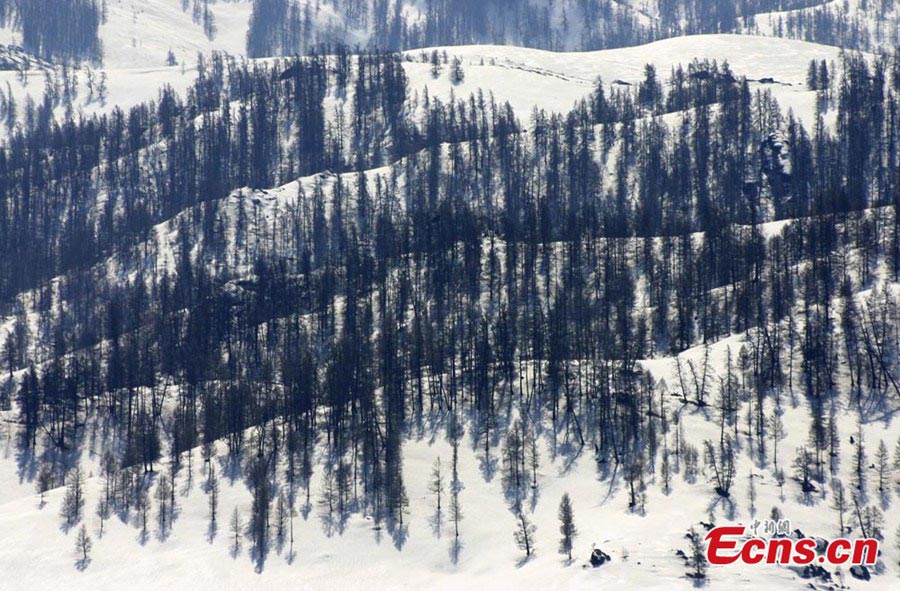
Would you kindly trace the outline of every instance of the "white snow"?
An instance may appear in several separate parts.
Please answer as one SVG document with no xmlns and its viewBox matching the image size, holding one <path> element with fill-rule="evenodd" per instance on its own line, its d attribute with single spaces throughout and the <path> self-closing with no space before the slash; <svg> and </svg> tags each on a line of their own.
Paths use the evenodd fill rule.
<svg viewBox="0 0 900 591">
<path fill-rule="evenodd" d="M 432 79 L 428 63 L 405 63 L 411 89 L 426 86 L 432 96 L 448 97 L 452 90 L 457 97 L 465 97 L 480 88 L 493 91 L 498 101 L 509 101 L 520 118 L 526 119 L 535 106 L 550 111 L 567 112 L 575 102 L 589 94 L 598 76 L 608 85 L 618 80 L 636 85 L 643 79 L 645 64 L 655 64 L 659 79 L 667 80 L 673 68 L 679 64 L 685 67 L 694 59 L 727 62 L 735 76 L 746 76 L 751 83 L 751 91 L 769 89 L 785 111 L 791 109 L 810 127 L 813 122 L 815 94 L 805 89 L 806 73 L 810 60 L 837 61 L 840 50 L 830 46 L 784 39 L 722 34 L 671 38 L 642 46 L 589 52 L 554 52 L 510 46 L 465 46 L 436 48 L 464 61 L 465 80 L 456 87 L 451 83 L 445 67 L 439 79 Z M 758 83 L 762 78 L 774 78 L 775 84 Z M 427 50 L 412 50 L 406 53 L 416 57 Z"/>
<path fill-rule="evenodd" d="M 650 485 L 646 516 L 630 513 L 622 479 L 601 480 L 589 448 L 575 459 L 562 455 L 553 458 L 547 445 L 543 446 L 537 500 L 531 520 L 537 525 L 537 553 L 526 563 L 512 541 L 513 517 L 505 504 L 498 473 L 488 482 L 480 470 L 481 454 L 467 434 L 460 449 L 462 523 L 459 562 L 451 561 L 452 527 L 447 521 L 439 538 L 432 529 L 433 501 L 426 488 L 431 466 L 439 455 L 446 470 L 450 465 L 450 448 L 441 434 L 424 430 L 404 446 L 405 479 L 410 501 L 407 534 L 401 548 L 387 531 L 375 531 L 371 520 L 354 514 L 342 532 L 326 533 L 321 508 L 316 505 L 320 468 L 314 478 L 311 513 L 295 518 L 295 556 L 289 561 L 287 546 L 271 553 L 260 574 L 248 556 L 248 541 L 236 557 L 231 556 L 227 520 L 234 506 L 247 518 L 250 496 L 243 482 L 225 479 L 224 445 L 217 466 L 222 486 L 219 531 L 210 541 L 202 463 L 195 449 L 193 484 L 188 487 L 184 468 L 178 484 L 178 515 L 172 532 L 164 541 L 153 531 L 145 545 L 139 541 L 139 527 L 112 517 L 100 538 L 94 509 L 99 493 L 99 478 L 89 478 L 86 522 L 95 541 L 90 564 L 82 571 L 75 569 L 74 531 L 61 532 L 58 514 L 64 489 L 51 491 L 46 506 L 40 509 L 37 495 L 18 482 L 13 446 L 6 440 L 0 470 L 0 486 L 6 491 L 0 509 L 0 570 L 9 589 L 45 588 L 50 583 L 70 589 L 264 589 L 298 585 L 305 589 L 385 589 L 418 588 L 449 589 L 592 589 L 616 586 L 631 589 L 692 589 L 682 561 L 673 552 L 687 548 L 684 532 L 700 520 L 739 523 L 750 522 L 747 486 L 751 464 L 742 454 L 736 482 L 734 515 L 728 518 L 705 473 L 692 485 L 675 475 L 670 496 L 661 494 L 659 477 Z M 779 506 L 793 525 L 809 534 L 833 537 L 837 518 L 822 499 L 810 507 L 799 502 L 795 484 L 789 480 L 782 496 L 769 468 L 756 467 L 757 517 L 765 517 L 773 505 Z M 711 568 L 709 589 L 805 588 L 806 582 L 779 566 L 733 566 Z M 564 491 L 573 498 L 579 535 L 571 566 L 557 552 L 557 504 Z M 806 442 L 806 411 L 801 396 L 796 408 L 785 402 L 788 438 L 780 444 L 781 458 L 790 458 L 795 447 Z M 683 412 L 688 440 L 696 444 L 716 435 L 716 426 L 687 407 Z M 880 437 L 893 443 L 900 434 L 900 425 L 893 421 L 885 430 L 880 423 L 866 426 L 870 455 Z M 845 443 L 855 427 L 849 413 L 841 421 L 843 468 L 850 467 L 853 447 Z M 850 589 L 891 589 L 895 574 L 885 574 L 866 584 L 846 577 Z M 584 568 L 593 543 L 612 556 L 614 561 L 598 569 Z M 734 337 L 712 345 L 711 358 L 719 368 L 728 345 L 735 354 L 741 339 Z M 648 363 L 658 376 L 672 378 L 672 359 Z M 892 506 L 886 531 L 893 532 L 900 516 Z M 699 347 L 682 354 L 699 362 L 703 349 Z M 88 470 L 97 475 L 96 456 L 84 459 Z M 896 550 L 885 544 L 886 562 L 896 560 Z M 674 410 L 680 400 L 672 396 L 667 405 Z M 94 454 L 101 451 L 99 442 L 88 446 Z"/>
</svg>

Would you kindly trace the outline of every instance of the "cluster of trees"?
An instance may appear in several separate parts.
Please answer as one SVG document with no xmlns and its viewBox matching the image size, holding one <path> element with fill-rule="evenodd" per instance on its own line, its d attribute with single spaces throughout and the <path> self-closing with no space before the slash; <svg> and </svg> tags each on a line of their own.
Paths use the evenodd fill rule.
<svg viewBox="0 0 900 591">
<path fill-rule="evenodd" d="M 805 6 L 800 2 L 785 14 L 768 18 L 768 24 L 775 35 L 832 45 L 870 51 L 885 48 L 896 47 L 900 41 L 900 13 L 895 2 L 891 0 L 870 0 L 857 3 L 840 3 L 806 2 L 810 6 Z M 750 25 L 747 30 L 753 31 L 756 26 Z"/>
<path fill-rule="evenodd" d="M 406 9 L 412 4 L 406 0 L 349 0 L 327 5 L 328 14 L 317 4 L 295 0 L 254 0 L 247 40 L 248 54 L 255 57 L 301 53 L 324 43 L 346 43 L 359 38 L 366 39 L 369 46 L 397 50 L 421 47 L 478 43 L 514 44 L 553 49 L 617 47 L 643 43 L 658 37 L 660 32 L 655 24 L 647 23 L 629 8 L 610 0 L 592 0 L 562 3 L 558 6 L 548 3 L 525 3 L 506 0 L 430 0 L 412 13 Z"/>
<path fill-rule="evenodd" d="M 209 8 L 210 3 L 216 0 L 182 0 L 182 8 L 186 13 L 190 8 L 193 22 L 200 25 L 208 39 L 213 40 L 217 32 L 217 28 L 214 15 Z"/>
<path fill-rule="evenodd" d="M 822 6 L 821 0 L 658 0 L 638 11 L 626 4 L 609 0 L 569 0 L 562 2 L 512 2 L 508 0 L 430 0 L 410 12 L 408 0 L 348 1 L 316 3 L 294 0 L 254 0 L 245 43 L 249 57 L 285 56 L 315 52 L 322 44 L 337 44 L 363 40 L 368 47 L 399 50 L 421 47 L 481 43 L 511 44 L 556 50 L 586 50 L 630 46 L 676 35 L 729 32 L 758 32 L 757 14 L 788 11 L 769 24 L 776 35 L 865 50 L 896 46 L 900 38 L 900 14 L 889 0 L 865 3 L 859 14 L 852 14 L 840 3 Z M 102 62 L 103 50 L 97 31 L 106 18 L 106 0 L 7 0 L 0 3 L 0 24 L 21 28 L 24 48 L 36 55 L 57 61 Z M 208 0 L 182 0 L 182 7 L 211 41 L 218 29 Z"/>
<path fill-rule="evenodd" d="M 556 50 L 585 50 L 632 46 L 675 35 L 728 32 L 758 32 L 757 14 L 788 11 L 769 24 L 775 35 L 861 49 L 896 46 L 900 35 L 900 15 L 889 0 L 867 3 L 859 14 L 849 14 L 841 3 L 822 6 L 821 0 L 658 0 L 638 11 L 626 4 L 609 0 L 569 0 L 562 2 L 512 2 L 508 0 L 431 0 L 409 11 L 410 0 L 347 1 L 316 3 L 294 0 L 254 0 L 245 43 L 249 57 L 287 56 L 314 52 L 320 45 L 365 41 L 366 46 L 394 50 L 433 46 L 481 43 L 513 44 Z M 102 49 L 97 30 L 106 18 L 106 0 L 9 0 L 0 2 L 0 23 L 21 28 L 24 48 L 36 55 L 59 61 L 102 61 Z M 215 38 L 217 27 L 209 0 L 182 0 L 182 7 L 210 40 Z"/>
<path fill-rule="evenodd" d="M 651 66 L 635 87 L 597 85 L 569 114 L 534 112 L 527 125 L 483 93 L 445 101 L 408 92 L 401 56 L 387 53 L 355 54 L 338 50 L 253 66 L 217 55 L 198 64 L 198 79 L 183 99 L 164 88 L 157 100 L 111 114 L 53 119 L 53 83 L 40 106 L 27 105 L 23 123 L 0 154 L 0 296 L 14 321 L 0 350 L 6 367 L 3 392 L 14 398 L 23 454 L 42 447 L 77 454 L 87 420 L 102 415 L 119 452 L 110 464 L 107 507 L 130 506 L 147 528 L 149 475 L 168 454 L 168 473 L 157 481 L 158 527 L 165 533 L 174 518 L 174 478 L 192 448 L 224 440 L 254 496 L 244 528 L 261 558 L 278 527 L 280 495 L 310 497 L 316 445 L 326 448 L 318 506 L 338 532 L 350 512 L 363 511 L 403 540 L 408 502 L 403 467 L 402 441 L 428 424 L 443 426 L 455 449 L 468 436 L 490 478 L 499 444 L 504 485 L 526 555 L 535 541 L 524 500 L 539 480 L 538 434 L 550 428 L 556 454 L 591 450 L 603 475 L 625 478 L 631 510 L 644 512 L 648 483 L 657 472 L 693 479 L 702 456 L 720 497 L 730 497 L 740 450 L 777 465 L 782 392 L 805 395 L 811 409 L 809 441 L 799 463 L 801 483 L 838 475 L 835 411 L 842 396 L 863 414 L 885 410 L 900 402 L 898 297 L 880 288 L 865 299 L 853 298 L 886 268 L 891 280 L 900 273 L 900 55 L 867 60 L 850 52 L 813 83 L 820 96 L 811 131 L 723 64 L 696 62 L 674 69 L 665 82 Z M 700 361 L 679 359 L 674 384 L 656 382 L 638 361 L 697 346 L 707 352 Z M 686 440 L 680 416 L 687 408 L 713 413 L 720 435 L 698 448 Z M 733 333 L 745 333 L 747 342 L 718 371 L 710 361 L 708 344 Z M 459 532 L 459 489 L 453 486 L 448 509 Z M 764 222 L 789 219 L 779 235 L 766 236 Z M 850 372 L 849 393 L 837 388 L 839 370 Z M 824 109 L 835 111 L 836 133 L 824 126 Z M 219 509 L 209 482 L 211 520 Z"/>
<path fill-rule="evenodd" d="M 628 5 L 607 0 L 548 2 L 512 2 L 508 0 L 429 0 L 410 12 L 408 0 L 346 1 L 323 5 L 295 0 L 255 0 L 247 37 L 248 54 L 257 57 L 303 53 L 324 43 L 335 44 L 364 38 L 369 46 L 397 50 L 421 47 L 481 43 L 510 44 L 555 50 L 588 50 L 636 45 L 675 35 L 759 31 L 756 15 L 779 12 L 777 20 L 771 23 L 772 34 L 858 49 L 896 46 L 900 31 L 900 15 L 889 0 L 867 3 L 857 15 L 839 2 L 822 6 L 822 0 L 657 0 L 644 5 L 640 12 Z"/>
<path fill-rule="evenodd" d="M 98 34 L 100 23 L 105 22 L 106 0 L 20 0 L 9 4 L 10 13 L 6 20 L 17 24 L 21 29 L 23 45 L 26 50 L 44 58 L 62 61 L 89 62 L 100 62 L 102 58 L 102 46 Z"/>
</svg>

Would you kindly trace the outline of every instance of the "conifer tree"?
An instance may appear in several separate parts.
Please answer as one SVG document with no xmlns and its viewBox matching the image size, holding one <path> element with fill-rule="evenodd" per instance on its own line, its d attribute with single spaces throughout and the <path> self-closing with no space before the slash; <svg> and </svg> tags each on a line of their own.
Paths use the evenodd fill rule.
<svg viewBox="0 0 900 591">
<path fill-rule="evenodd" d="M 574 521 L 574 513 L 570 497 L 568 493 L 564 493 L 559 506 L 558 512 L 558 516 L 560 523 L 560 532 L 561 536 L 559 549 L 559 553 L 567 555 L 568 559 L 572 561 L 572 552 L 574 540 L 578 533 Z"/>
</svg>

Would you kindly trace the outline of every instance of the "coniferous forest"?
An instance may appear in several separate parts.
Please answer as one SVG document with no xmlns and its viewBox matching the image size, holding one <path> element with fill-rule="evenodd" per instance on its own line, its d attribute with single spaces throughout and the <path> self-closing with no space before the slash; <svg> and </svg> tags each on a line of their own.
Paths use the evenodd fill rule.
<svg viewBox="0 0 900 591">
<path fill-rule="evenodd" d="M 886 548 L 872 586 L 897 577 L 900 442 L 893 420 L 900 400 L 900 50 L 863 53 L 871 37 L 806 65 L 802 89 L 815 104 L 807 117 L 779 104 L 772 80 L 749 79 L 724 60 L 695 59 L 664 71 L 648 63 L 635 83 L 594 78 L 566 113 L 534 108 L 527 116 L 486 88 L 461 90 L 475 63 L 444 49 L 404 49 L 480 42 L 562 49 L 570 45 L 538 3 L 429 1 L 425 21 L 407 21 L 398 3 L 344 1 L 340 9 L 374 32 L 369 45 L 348 46 L 337 32 L 327 43 L 309 43 L 309 6 L 285 0 L 254 0 L 245 57 L 200 53 L 185 92 L 164 85 L 136 105 L 85 112 L 78 93 L 88 75 L 93 100 L 106 102 L 106 75 L 73 64 L 43 65 L 42 97 L 17 105 L 10 84 L 0 101 L 0 416 L 16 476 L 60 512 L 56 521 L 75 546 L 78 569 L 87 571 L 111 522 L 125 523 L 145 545 L 154 530 L 161 545 L 179 529 L 179 507 L 195 479 L 208 504 L 209 540 L 225 538 L 234 558 L 245 544 L 258 573 L 294 539 L 294 516 L 315 513 L 330 538 L 363 518 L 405 552 L 413 506 L 436 503 L 437 531 L 453 539 L 451 563 L 466 554 L 464 454 L 475 456 L 479 478 L 498 487 L 509 514 L 509 546 L 520 550 L 523 571 L 536 551 L 578 559 L 628 561 L 629 551 L 579 538 L 581 497 L 541 498 L 541 491 L 578 461 L 590 465 L 600 504 L 616 497 L 620 512 L 647 519 L 668 514 L 665 498 L 680 486 L 708 495 L 710 522 L 819 511 L 822 536 L 875 537 Z M 648 26 L 617 2 L 578 2 L 579 11 L 599 11 L 610 28 L 582 31 L 578 48 L 632 46 L 672 35 L 730 32 L 741 14 L 815 7 L 816 2 L 660 2 L 659 24 Z M 21 25 L 26 50 L 51 60 L 102 62 L 102 3 L 77 1 L 58 12 L 30 0 L 0 10 Z M 703 523 L 686 519 L 665 527 L 680 529 L 680 574 L 699 584 L 717 579 L 703 559 Z M 425 471 L 404 469 L 407 444 L 423 440 L 448 446 Z M 410 84 L 409 65 L 421 66 L 453 88 L 447 96 Z M 539 500 L 558 514 L 559 535 L 533 523 Z M 221 503 L 226 483 L 247 492 L 245 504 Z M 765 485 L 782 507 L 757 506 L 757 488 Z M 216 32 L 201 2 L 197 21 Z M 670 376 L 660 380 L 659 363 L 671 364 Z"/>
<path fill-rule="evenodd" d="M 637 45 L 675 36 L 711 33 L 747 33 L 799 39 L 860 50 L 890 49 L 900 43 L 900 13 L 892 0 L 845 0 L 836 3 L 819 0 L 620 0 L 538 0 L 530 3 L 513 0 L 430 0 L 419 2 L 400 0 L 170 0 L 179 4 L 211 41 L 220 33 L 216 18 L 216 5 L 249 4 L 246 38 L 246 55 L 256 58 L 317 52 L 322 45 L 364 46 L 370 49 L 401 50 L 436 46 L 479 43 L 508 44 L 555 50 L 593 50 Z M 19 33 L 22 46 L 37 57 L 56 61 L 102 63 L 104 50 L 99 29 L 108 23 L 110 7 L 128 0 L 0 0 L 0 25 Z M 141 9 L 135 4 L 130 8 L 136 18 Z"/>
</svg>

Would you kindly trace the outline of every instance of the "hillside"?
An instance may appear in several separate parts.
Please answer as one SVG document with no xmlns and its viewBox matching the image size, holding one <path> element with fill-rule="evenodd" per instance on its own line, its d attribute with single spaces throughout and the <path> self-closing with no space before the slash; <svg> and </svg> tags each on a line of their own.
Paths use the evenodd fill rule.
<svg viewBox="0 0 900 591">
<path fill-rule="evenodd" d="M 900 54 L 876 56 L 803 41 L 721 33 L 677 36 L 631 47 L 572 53 L 489 43 L 356 53 L 338 45 L 299 57 L 243 59 L 250 2 L 209 2 L 218 30 L 212 40 L 177 1 L 110 2 L 103 26 L 104 64 L 79 68 L 35 62 L 29 70 L 0 72 L 0 459 L 0 587 L 32 588 L 311 588 L 690 589 L 890 589 L 900 574 L 900 425 Z M 798 566 L 733 564 L 691 576 L 689 531 L 780 516 L 807 536 L 878 538 L 883 552 L 867 580 L 829 563 L 811 578 Z M 560 552 L 559 505 L 570 494 L 578 532 L 571 561 Z M 648 23 L 671 18 L 651 3 L 622 2 L 615 8 Z M 596 569 L 587 563 L 595 547 L 613 559 Z M 79 535 L 92 537 L 90 552 L 75 545 Z M 316 23 L 334 22 L 325 5 Z M 164 66 L 170 48 L 178 64 Z"/>
<path fill-rule="evenodd" d="M 87 60 L 111 69 L 160 67 L 172 60 L 179 64 L 193 65 L 198 53 L 216 51 L 259 58 L 307 53 L 322 45 L 344 45 L 399 50 L 437 46 L 482 43 L 522 46 L 557 51 L 591 50 L 640 46 L 654 40 L 697 34 L 736 33 L 798 39 L 867 51 L 889 50 L 897 44 L 900 14 L 890 2 L 855 0 L 840 2 L 820 0 L 757 0 L 739 3 L 723 0 L 658 0 L 624 1 L 602 0 L 551 2 L 507 3 L 497 0 L 473 3 L 465 0 L 362 2 L 308 2 L 304 0 L 120 0 L 64 0 L 91 12 L 91 31 L 54 49 L 40 47 L 41 40 L 58 34 L 66 23 L 40 18 L 45 0 L 24 0 L 20 11 L 0 9 L 0 43 L 22 46 L 43 58 Z M 22 27 L 34 19 L 34 28 Z"/>
<path fill-rule="evenodd" d="M 654 64 L 661 76 L 667 76 L 676 64 L 688 65 L 695 59 L 727 63 L 736 76 L 746 76 L 753 90 L 770 90 L 786 112 L 790 108 L 810 127 L 815 97 L 806 87 L 806 72 L 810 60 L 838 61 L 839 49 L 811 43 L 733 35 L 702 35 L 663 40 L 640 47 L 592 52 L 559 53 L 518 47 L 484 46 L 441 47 L 406 51 L 407 60 L 403 64 L 412 94 L 420 94 L 427 88 L 431 96 L 447 99 L 452 92 L 462 98 L 479 90 L 493 94 L 498 102 L 509 102 L 519 118 L 527 119 L 535 107 L 549 111 L 566 112 L 579 100 L 588 96 L 598 76 L 611 88 L 637 85 L 643 77 L 645 64 Z M 155 99 L 159 89 L 167 85 L 182 95 L 193 82 L 197 72 L 195 60 L 189 60 L 185 66 L 120 68 L 107 66 L 91 69 L 96 91 L 91 95 L 86 71 L 71 70 L 67 73 L 77 81 L 77 91 L 72 100 L 73 110 L 86 115 L 104 113 L 117 106 L 126 110 L 146 100 Z M 27 100 L 40 101 L 46 85 L 45 69 L 33 68 L 24 77 L 16 71 L 0 71 L 0 88 L 7 88 L 17 106 L 16 121 L 21 120 Z M 433 51 L 460 57 L 466 76 L 460 83 L 450 81 L 449 69 L 443 69 L 435 79 L 428 61 Z M 107 97 L 102 101 L 96 88 L 105 73 Z M 65 113 L 65 105 L 61 103 L 53 110 L 58 117 Z"/>
</svg>

